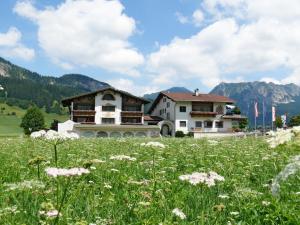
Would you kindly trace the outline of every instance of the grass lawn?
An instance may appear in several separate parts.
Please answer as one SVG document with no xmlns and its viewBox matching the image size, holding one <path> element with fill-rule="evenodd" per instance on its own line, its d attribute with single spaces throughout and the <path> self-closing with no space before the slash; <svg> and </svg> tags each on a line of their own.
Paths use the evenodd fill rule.
<svg viewBox="0 0 300 225">
<path fill-rule="evenodd" d="M 26 110 L 24 110 L 18 107 L 13 106 L 9 106 L 3 103 L 0 103 L 0 109 L 4 107 L 6 109 L 1 113 L 0 111 L 0 137 L 3 136 L 19 136 L 23 134 L 23 131 L 20 127 L 21 120 L 24 115 L 26 112 Z M 68 119 L 68 116 L 66 115 L 49 114 L 44 112 L 46 127 L 49 127 L 55 118 L 56 119 L 60 121 L 64 121 Z M 7 115 L 8 113 L 10 114 L 13 112 L 17 115 Z"/>
<path fill-rule="evenodd" d="M 91 173 L 80 176 L 61 177 L 55 178 L 49 176 L 44 172 L 45 167 L 55 167 L 53 145 L 42 140 L 32 140 L 24 138 L 1 138 L 0 143 L 0 161 L 1 165 L 0 176 L 0 218 L 1 224 L 114 224 L 162 224 L 166 225 L 181 224 L 299 224 L 300 218 L 300 176 L 299 172 L 280 183 L 280 191 L 278 196 L 272 196 L 270 189 L 270 182 L 288 163 L 290 158 L 300 154 L 300 146 L 292 143 L 270 149 L 263 139 L 248 138 L 244 139 L 227 139 L 218 141 L 198 140 L 186 138 L 180 139 L 156 139 L 166 146 L 164 149 L 153 147 L 142 146 L 141 143 L 154 140 L 142 139 L 82 139 L 66 142 L 58 146 L 58 167 L 66 168 L 86 166 Z M 214 185 L 201 184 L 194 185 L 179 179 L 179 176 L 199 172 L 207 173 L 213 171 L 224 177 L 224 181 L 216 181 Z M 40 182 L 38 178 L 37 166 L 28 166 L 28 161 L 40 155 L 47 161 L 40 167 Z M 59 217 L 46 216 L 47 212 L 57 214 L 55 210 L 60 210 Z M 127 155 L 121 160 L 117 160 L 110 157 L 120 155 Z M 178 216 L 171 212 L 178 207 Z"/>
</svg>

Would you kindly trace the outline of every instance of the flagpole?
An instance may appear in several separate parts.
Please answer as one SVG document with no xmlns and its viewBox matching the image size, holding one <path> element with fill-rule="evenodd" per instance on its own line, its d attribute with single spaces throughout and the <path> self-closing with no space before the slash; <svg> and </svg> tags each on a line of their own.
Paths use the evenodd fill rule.
<svg viewBox="0 0 300 225">
<path fill-rule="evenodd" d="M 271 128 L 273 132 L 274 128 L 274 113 L 275 109 L 273 105 L 272 104 L 272 111 L 271 109 L 272 113 L 271 119 L 272 117 L 271 124 Z"/>
<path fill-rule="evenodd" d="M 265 132 L 265 103 L 263 98 L 263 136 Z"/>
<path fill-rule="evenodd" d="M 256 104 L 258 104 L 256 102 L 254 103 L 255 107 L 254 113 L 255 119 L 255 132 L 257 128 L 257 124 L 256 117 L 257 119 L 256 110 L 256 106 L 257 108 Z"/>
</svg>

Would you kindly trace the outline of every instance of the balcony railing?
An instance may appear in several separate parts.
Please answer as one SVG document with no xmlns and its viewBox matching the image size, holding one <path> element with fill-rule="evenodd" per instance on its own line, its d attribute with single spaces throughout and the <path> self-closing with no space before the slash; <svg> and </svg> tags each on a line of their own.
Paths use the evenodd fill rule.
<svg viewBox="0 0 300 225">
<path fill-rule="evenodd" d="M 190 113 L 191 117 L 196 117 L 200 116 L 209 117 L 214 117 L 219 113 L 215 112 L 211 112 L 199 111 L 193 111 L 191 112 Z"/>
<path fill-rule="evenodd" d="M 84 117 L 95 116 L 96 111 L 94 110 L 73 110 L 72 113 L 73 111 L 73 116 L 80 116 Z"/>
<path fill-rule="evenodd" d="M 141 117 L 143 116 L 143 112 L 139 111 L 122 111 L 121 114 L 122 117 Z"/>
</svg>

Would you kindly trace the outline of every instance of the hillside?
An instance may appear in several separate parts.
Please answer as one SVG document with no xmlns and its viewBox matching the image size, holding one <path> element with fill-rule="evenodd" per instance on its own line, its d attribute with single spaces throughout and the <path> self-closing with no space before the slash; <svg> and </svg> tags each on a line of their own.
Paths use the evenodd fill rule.
<svg viewBox="0 0 300 225">
<path fill-rule="evenodd" d="M 44 76 L 15 65 L 0 57 L 0 84 L 5 90 L 0 92 L 0 100 L 5 98 L 7 92 L 7 103 L 11 105 L 16 105 L 24 109 L 33 103 L 41 108 L 45 108 L 46 112 L 61 113 L 62 111 L 60 104 L 60 100 L 65 97 L 76 95 L 82 93 L 96 90 L 105 86 L 109 86 L 107 83 L 101 82 L 84 75 L 76 74 L 69 74 L 58 77 Z"/>
<path fill-rule="evenodd" d="M 215 87 L 210 93 L 214 94 L 223 95 L 231 98 L 237 101 L 237 105 L 241 108 L 242 113 L 248 116 L 252 124 L 254 123 L 254 102 L 258 102 L 259 109 L 260 113 L 258 120 L 258 124 L 262 124 L 262 106 L 264 100 L 266 107 L 266 124 L 271 124 L 271 107 L 272 105 L 276 106 L 277 110 L 277 115 L 281 115 L 284 113 L 288 112 L 290 117 L 300 113 L 300 87 L 294 84 L 278 85 L 273 83 L 259 82 L 246 82 L 244 83 L 222 83 Z"/>
<path fill-rule="evenodd" d="M 3 136 L 18 136 L 24 133 L 20 126 L 21 120 L 24 115 L 26 111 L 26 110 L 20 108 L 16 106 L 10 106 L 6 104 L 2 103 L 0 103 L 0 137 Z M 68 115 L 60 115 L 52 113 L 47 113 L 43 111 L 45 118 L 46 127 L 49 128 L 54 119 L 60 121 L 64 121 L 68 119 Z"/>
</svg>

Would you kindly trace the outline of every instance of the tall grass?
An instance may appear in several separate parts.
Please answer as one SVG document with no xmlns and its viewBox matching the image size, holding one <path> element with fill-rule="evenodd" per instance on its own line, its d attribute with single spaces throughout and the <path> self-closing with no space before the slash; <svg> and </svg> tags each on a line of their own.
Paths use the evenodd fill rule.
<svg viewBox="0 0 300 225">
<path fill-rule="evenodd" d="M 53 160 L 53 146 L 43 141 L 17 138 L 1 138 L 0 143 L 0 162 L 1 166 L 0 175 L 0 224 L 55 224 L 55 219 L 44 218 L 40 213 L 47 206 L 55 206 L 58 200 L 65 198 L 58 224 L 194 224 L 299 224 L 300 218 L 299 198 L 300 184 L 299 173 L 282 183 L 280 192 L 278 197 L 274 197 L 270 190 L 271 181 L 285 166 L 289 162 L 289 158 L 300 154 L 299 146 L 291 144 L 270 149 L 264 140 L 251 138 L 243 139 L 226 139 L 216 143 L 205 140 L 183 139 L 167 139 L 157 140 L 166 145 L 166 149 L 144 147 L 140 143 L 150 141 L 146 139 L 83 139 L 66 142 L 59 146 L 59 167 L 69 168 L 74 167 L 89 167 L 90 174 L 70 179 L 66 193 L 64 188 L 67 180 L 62 180 L 61 188 L 57 188 L 56 179 L 50 178 L 44 172 L 44 168 L 56 166 Z M 179 179 L 179 175 L 214 171 L 226 179 L 222 182 L 217 182 L 215 186 L 209 187 L 204 184 L 193 185 Z M 38 180 L 36 167 L 28 165 L 28 162 L 38 156 L 42 156 L 47 162 L 39 163 L 40 175 L 40 181 L 43 185 L 39 186 L 32 182 L 32 187 L 20 187 L 20 182 Z M 110 156 L 127 155 L 137 160 L 111 160 Z M 184 220 L 177 216 L 172 211 L 178 208 L 187 216 Z M 13 184 L 17 187 L 12 190 L 8 184 Z"/>
</svg>

